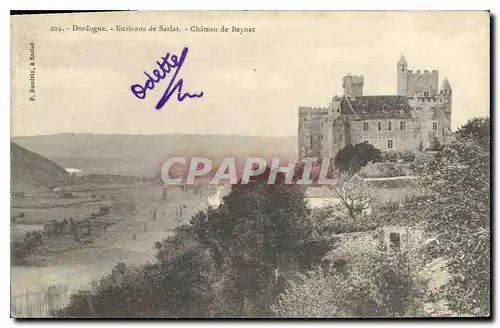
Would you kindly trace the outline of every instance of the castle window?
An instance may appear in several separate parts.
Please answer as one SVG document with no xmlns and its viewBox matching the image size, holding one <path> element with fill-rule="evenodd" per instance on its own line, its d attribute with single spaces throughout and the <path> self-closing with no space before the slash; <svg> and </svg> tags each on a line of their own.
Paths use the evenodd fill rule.
<svg viewBox="0 0 500 328">
<path fill-rule="evenodd" d="M 400 234 L 397 232 L 391 232 L 389 236 L 390 246 L 393 249 L 400 249 L 401 245 L 401 241 Z"/>
<path fill-rule="evenodd" d="M 438 128 L 438 123 L 437 122 L 433 122 L 433 129 L 435 132 Z"/>
<path fill-rule="evenodd" d="M 401 130 L 405 130 L 406 128 L 406 123 L 404 122 L 400 122 L 400 128 Z"/>
<path fill-rule="evenodd" d="M 388 149 L 393 149 L 393 140 L 388 140 Z"/>
<path fill-rule="evenodd" d="M 380 132 L 381 128 L 381 124 L 382 123 L 378 122 L 378 129 Z"/>
<path fill-rule="evenodd" d="M 390 121 L 388 124 L 388 130 L 392 130 L 392 124 Z"/>
<path fill-rule="evenodd" d="M 368 131 L 369 129 L 369 123 L 366 123 L 366 121 L 363 125 L 363 129 L 364 131 Z"/>
<path fill-rule="evenodd" d="M 369 140 L 364 140 L 365 145 L 366 144 L 369 144 Z"/>
<path fill-rule="evenodd" d="M 429 97 L 429 91 L 424 91 L 424 97 Z"/>
</svg>

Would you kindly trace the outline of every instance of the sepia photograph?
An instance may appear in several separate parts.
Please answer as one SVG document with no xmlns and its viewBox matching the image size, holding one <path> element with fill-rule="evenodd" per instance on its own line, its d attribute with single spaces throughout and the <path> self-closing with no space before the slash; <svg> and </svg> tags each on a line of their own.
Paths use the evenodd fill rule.
<svg viewBox="0 0 500 328">
<path fill-rule="evenodd" d="M 10 310 L 11 318 L 148 318 L 169 319 L 202 318 L 290 319 L 427 318 L 491 318 L 491 296 L 490 21 L 489 11 L 118 11 L 114 12 L 20 13 L 10 15 L 11 56 L 10 163 Z"/>
</svg>

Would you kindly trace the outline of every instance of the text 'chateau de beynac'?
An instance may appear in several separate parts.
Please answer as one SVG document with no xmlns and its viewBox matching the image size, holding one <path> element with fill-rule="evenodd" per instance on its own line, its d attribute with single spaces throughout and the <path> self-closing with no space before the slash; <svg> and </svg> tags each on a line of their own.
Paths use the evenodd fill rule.
<svg viewBox="0 0 500 328">
<path fill-rule="evenodd" d="M 335 96 L 327 107 L 299 107 L 298 141 L 300 157 L 318 157 L 324 159 L 333 159 L 338 152 L 348 144 L 369 143 L 382 151 L 416 149 L 424 149 L 430 147 L 436 139 L 441 145 L 450 142 L 451 133 L 452 89 L 446 77 L 439 91 L 438 86 L 438 70 L 415 71 L 409 70 L 406 60 L 402 54 L 397 64 L 397 95 L 363 96 L 364 77 L 347 75 L 343 77 L 343 89 L 344 93 L 342 97 Z"/>
</svg>

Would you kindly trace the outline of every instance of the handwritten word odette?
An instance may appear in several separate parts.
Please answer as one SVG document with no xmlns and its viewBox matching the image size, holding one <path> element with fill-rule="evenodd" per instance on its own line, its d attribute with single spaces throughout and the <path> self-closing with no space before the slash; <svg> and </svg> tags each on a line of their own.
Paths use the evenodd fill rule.
<svg viewBox="0 0 500 328">
<path fill-rule="evenodd" d="M 135 84 L 131 86 L 131 90 L 135 97 L 142 100 L 146 98 L 147 94 L 147 90 L 154 90 L 157 84 L 168 77 L 170 78 L 166 89 L 163 95 L 155 107 L 159 111 L 176 91 L 177 93 L 177 101 L 182 102 L 187 98 L 199 98 L 203 97 L 203 92 L 192 94 L 187 92 L 183 92 L 183 86 L 184 82 L 183 78 L 178 78 L 178 75 L 185 62 L 189 49 L 185 46 L 184 48 L 179 56 L 167 52 L 165 56 L 162 57 L 162 61 L 157 61 L 156 63 L 159 68 L 153 70 L 151 74 L 144 72 L 144 74 L 147 78 L 144 84 Z"/>
</svg>

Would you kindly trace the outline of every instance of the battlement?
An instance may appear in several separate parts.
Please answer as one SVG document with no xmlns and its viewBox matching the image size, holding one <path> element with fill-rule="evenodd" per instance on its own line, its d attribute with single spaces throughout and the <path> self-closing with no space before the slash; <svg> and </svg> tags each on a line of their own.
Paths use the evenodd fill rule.
<svg viewBox="0 0 500 328">
<path fill-rule="evenodd" d="M 352 76 L 349 74 L 343 77 L 343 82 L 342 86 L 345 87 L 347 83 L 348 84 L 364 84 L 364 76 L 362 75 L 356 76 Z"/>
<path fill-rule="evenodd" d="M 324 115 L 328 114 L 328 107 L 305 106 L 304 106 L 299 106 L 299 116 L 312 115 Z"/>
<path fill-rule="evenodd" d="M 315 111 L 328 110 L 328 107 L 312 106 L 299 106 L 299 111 Z"/>
<path fill-rule="evenodd" d="M 438 77 L 439 71 L 437 70 L 409 70 L 407 71 L 410 76 L 414 78 L 425 77 Z"/>
</svg>

